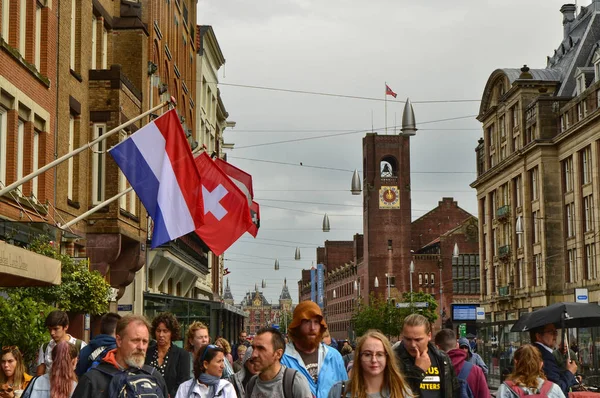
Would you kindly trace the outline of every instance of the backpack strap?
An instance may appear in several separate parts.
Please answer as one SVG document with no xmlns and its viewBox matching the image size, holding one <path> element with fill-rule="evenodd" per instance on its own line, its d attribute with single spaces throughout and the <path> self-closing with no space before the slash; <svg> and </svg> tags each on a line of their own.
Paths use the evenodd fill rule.
<svg viewBox="0 0 600 398">
<path fill-rule="evenodd" d="M 251 377 L 246 386 L 246 391 L 245 389 L 246 395 L 246 397 L 250 398 L 251 397 L 254 386 L 255 386 L 258 375 L 255 375 Z"/>
<path fill-rule="evenodd" d="M 539 394 L 543 396 L 547 396 L 549 391 L 551 390 L 553 383 L 547 380 L 544 380 L 544 381 L 541 388 L 540 387 L 540 392 Z"/>
<path fill-rule="evenodd" d="M 41 376 L 36 376 L 32 378 L 24 391 L 22 395 L 23 398 L 27 397 L 28 398 L 30 397 L 33 390 L 33 388 L 35 381 Z"/>
<path fill-rule="evenodd" d="M 78 339 L 76 339 L 75 347 L 76 347 L 78 353 L 80 352 L 82 344 L 82 340 Z"/>
<path fill-rule="evenodd" d="M 525 395 L 524 391 L 520 388 L 513 382 L 510 380 L 506 380 L 502 383 L 504 384 L 511 390 L 520 397 L 524 397 Z"/>
<path fill-rule="evenodd" d="M 472 369 L 473 365 L 472 363 L 465 361 L 461 370 L 457 376 L 460 380 L 465 381 L 466 381 L 468 376 Z"/>
<path fill-rule="evenodd" d="M 346 381 L 342 381 L 341 388 L 340 398 L 344 398 L 346 395 Z"/>
<path fill-rule="evenodd" d="M 283 378 L 283 388 L 284 398 L 294 398 L 293 390 L 293 386 L 296 372 L 298 372 L 294 369 L 293 369 L 286 367 L 284 371 Z"/>
</svg>

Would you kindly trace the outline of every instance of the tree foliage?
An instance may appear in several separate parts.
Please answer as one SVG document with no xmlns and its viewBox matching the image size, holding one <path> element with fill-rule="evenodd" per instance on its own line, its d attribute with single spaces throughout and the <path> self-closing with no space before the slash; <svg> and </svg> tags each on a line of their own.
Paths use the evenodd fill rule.
<svg viewBox="0 0 600 398">
<path fill-rule="evenodd" d="M 435 299 L 432 295 L 421 292 L 413 292 L 413 303 L 420 302 L 427 302 L 428 306 L 425 308 L 407 307 L 409 308 L 398 308 L 393 301 L 378 298 L 371 294 L 368 306 L 361 302 L 353 315 L 352 319 L 354 331 L 357 337 L 363 335 L 368 329 L 376 329 L 391 337 L 400 335 L 405 317 L 413 313 L 419 313 L 425 316 L 432 323 L 436 321 L 438 317 L 436 311 L 438 305 Z M 403 302 L 410 303 L 411 299 L 410 292 L 403 293 Z"/>
<path fill-rule="evenodd" d="M 30 245 L 29 250 L 61 261 L 61 284 L 57 286 L 43 287 L 22 287 L 5 289 L 0 296 L 0 345 L 18 345 L 25 356 L 27 362 L 34 360 L 40 345 L 49 340 L 49 336 L 44 325 L 45 318 L 49 312 L 55 308 L 70 312 L 88 313 L 93 315 L 102 314 L 108 311 L 110 286 L 98 271 L 90 271 L 88 261 L 75 261 L 69 256 L 58 253 L 52 246 L 48 239 L 37 239 Z"/>
</svg>

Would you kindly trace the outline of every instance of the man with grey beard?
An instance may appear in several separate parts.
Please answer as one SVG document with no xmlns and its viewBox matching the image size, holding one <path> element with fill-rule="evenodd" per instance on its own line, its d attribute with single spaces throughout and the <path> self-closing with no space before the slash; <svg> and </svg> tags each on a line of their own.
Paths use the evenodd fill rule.
<svg viewBox="0 0 600 398">
<path fill-rule="evenodd" d="M 107 398 L 114 396 L 115 392 L 123 390 L 128 394 L 134 396 L 144 396 L 162 398 L 168 398 L 167 388 L 164 379 L 154 368 L 144 364 L 149 340 L 150 323 L 142 316 L 136 315 L 127 315 L 120 319 L 116 327 L 116 342 L 117 348 L 108 352 L 98 366 L 91 369 L 80 378 L 71 398 Z"/>
</svg>

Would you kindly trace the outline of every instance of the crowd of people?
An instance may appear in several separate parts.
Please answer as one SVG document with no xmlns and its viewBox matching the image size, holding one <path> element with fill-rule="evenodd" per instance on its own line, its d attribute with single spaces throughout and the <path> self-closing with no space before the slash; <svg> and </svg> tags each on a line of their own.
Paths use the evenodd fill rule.
<svg viewBox="0 0 600 398">
<path fill-rule="evenodd" d="M 28 374 L 21 352 L 16 346 L 5 346 L 0 353 L 0 398 L 106 398 L 129 397 L 190 398 L 388 398 L 396 397 L 451 398 L 491 398 L 486 378 L 489 369 L 467 339 L 457 337 L 452 329 L 443 329 L 433 336 L 430 321 L 418 313 L 405 318 L 402 330 L 402 339 L 393 345 L 380 331 L 370 330 L 359 338 L 355 348 L 347 342 L 337 344 L 330 336 L 320 307 L 310 300 L 297 304 L 286 337 L 277 329 L 268 327 L 258 330 L 250 344 L 245 331 L 240 332 L 239 340 L 232 345 L 224 338 L 216 338 L 211 345 L 208 326 L 196 321 L 183 333 L 176 317 L 170 313 L 158 314 L 150 324 L 143 316 L 108 313 L 101 318 L 100 332 L 88 344 L 68 334 L 69 321 L 66 312 L 55 310 L 48 315 L 45 323 L 52 339 L 39 348 L 35 378 Z M 514 351 L 514 368 L 497 391 L 497 398 L 517 398 L 523 395 L 539 394 L 553 398 L 564 398 L 570 388 L 578 382 L 575 376 L 577 365 L 567 353 L 561 364 L 561 357 L 553 355 L 557 333 L 553 324 L 532 330 L 530 343 Z M 183 338 L 183 349 L 173 343 Z"/>
</svg>

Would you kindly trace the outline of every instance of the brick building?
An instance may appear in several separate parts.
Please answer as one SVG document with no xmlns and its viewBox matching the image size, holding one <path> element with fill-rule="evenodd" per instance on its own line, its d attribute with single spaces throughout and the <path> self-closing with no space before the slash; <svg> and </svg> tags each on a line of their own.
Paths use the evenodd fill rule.
<svg viewBox="0 0 600 398">
<path fill-rule="evenodd" d="M 244 322 L 244 329 L 250 334 L 254 334 L 261 328 L 267 326 L 278 325 L 283 332 L 287 331 L 287 326 L 291 321 L 293 308 L 292 299 L 287 286 L 287 281 L 284 279 L 282 290 L 277 304 L 270 304 L 256 285 L 254 292 L 247 292 L 245 296 L 240 303 L 239 307 L 249 315 Z"/>
<path fill-rule="evenodd" d="M 34 1 L 2 0 L 0 8 L 0 186 L 5 187 L 54 159 L 55 146 L 57 90 L 56 47 L 58 27 L 57 3 L 49 1 L 43 5 Z M 0 198 L 0 238 L 17 246 L 25 246 L 38 234 L 47 234 L 56 240 L 60 236 L 55 225 L 55 173 L 45 173 Z M 0 277 L 6 285 L 57 283 L 43 273 L 56 271 L 56 264 L 48 263 L 39 258 L 36 264 L 23 264 L 23 268 L 1 267 Z M 2 251 L 11 251 L 12 255 L 28 256 L 16 247 L 9 247 Z"/>
<path fill-rule="evenodd" d="M 325 242 L 325 248 L 317 248 L 317 260 L 326 267 L 325 288 L 325 312 L 332 335 L 336 338 L 352 338 L 351 318 L 359 297 L 368 304 L 370 294 L 397 302 L 408 291 L 413 277 L 413 291 L 422 291 L 432 294 L 439 303 L 439 319 L 435 327 L 440 328 L 442 324 L 451 325 L 453 320 L 452 309 L 455 304 L 468 304 L 474 307 L 479 303 L 478 239 L 476 218 L 459 207 L 452 198 L 443 198 L 435 208 L 415 221 L 411 221 L 410 162 L 410 139 L 416 132 L 411 105 L 407 103 L 403 120 L 403 133 L 396 135 L 367 134 L 363 140 L 363 226 L 364 235 L 355 235 L 353 241 L 343 242 Z M 311 272 L 304 270 L 299 285 L 300 299 L 310 299 L 311 289 Z M 453 249 L 456 244 L 462 256 L 453 257 Z M 454 295 L 453 275 L 456 276 L 456 287 L 460 294 Z M 411 260 L 415 266 L 414 276 L 409 272 Z M 470 328 L 475 331 L 474 318 Z M 464 288 L 467 280 L 469 289 Z"/>
<path fill-rule="evenodd" d="M 556 302 L 575 301 L 575 289 L 586 289 L 578 294 L 593 302 L 600 302 L 597 247 L 600 243 L 598 201 L 600 197 L 599 167 L 600 163 L 600 111 L 600 1 L 594 0 L 576 15 L 576 5 L 566 4 L 562 7 L 564 36 L 544 69 L 498 69 L 491 73 L 483 93 L 478 119 L 482 123 L 483 137 L 476 148 L 477 178 L 471 185 L 476 189 L 479 202 L 479 233 L 482 270 L 482 294 L 487 320 L 480 332 L 485 339 L 498 341 L 500 353 L 521 336 L 509 332 L 511 326 L 520 315 Z M 588 330 L 577 333 L 582 372 L 600 365 L 599 353 L 593 345 L 598 338 Z M 492 357 L 492 347 L 485 346 L 484 359 L 495 365 L 490 368 L 490 375 L 498 381 L 504 364 Z"/>
</svg>

